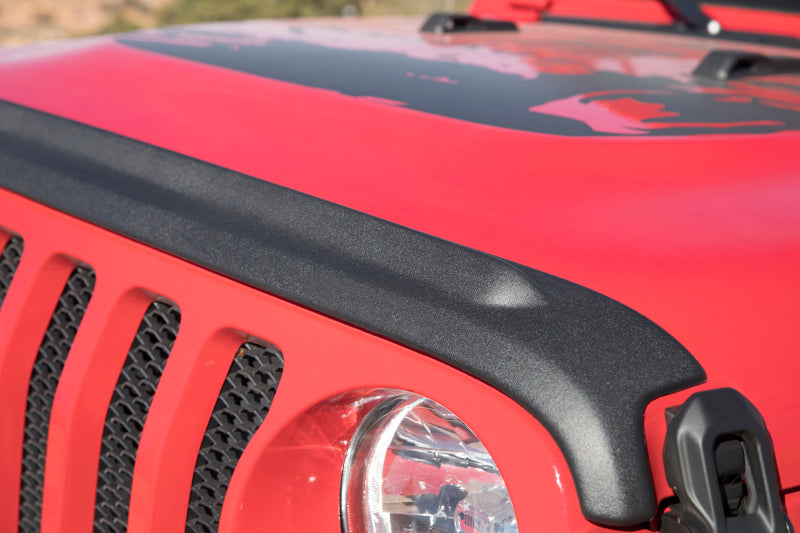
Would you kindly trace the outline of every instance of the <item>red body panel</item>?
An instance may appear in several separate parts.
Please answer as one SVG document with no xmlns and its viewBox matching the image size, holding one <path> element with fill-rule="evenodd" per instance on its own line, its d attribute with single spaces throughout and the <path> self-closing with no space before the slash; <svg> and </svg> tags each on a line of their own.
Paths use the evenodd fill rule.
<svg viewBox="0 0 800 533">
<path fill-rule="evenodd" d="M 502 129 L 408 110 L 377 99 L 361 99 L 135 50 L 103 38 L 60 48 L 0 54 L 0 98 L 82 122 L 239 171 L 563 277 L 615 298 L 655 321 L 685 345 L 707 370 L 709 387 L 735 387 L 763 413 L 773 437 L 783 487 L 800 486 L 800 398 L 794 391 L 800 365 L 796 336 L 800 290 L 800 132 L 655 138 L 571 138 Z M 113 259 L 120 278 L 109 304 L 125 295 L 143 306 L 138 286 L 177 300 L 186 314 L 185 328 L 211 327 L 219 336 L 202 336 L 203 342 L 235 345 L 234 328 L 274 341 L 263 325 L 271 322 L 297 339 L 275 342 L 286 352 L 287 372 L 272 417 L 272 429 L 258 432 L 241 464 L 229 493 L 246 506 L 234 513 L 228 501 L 222 525 L 236 529 L 266 525 L 265 513 L 274 513 L 297 531 L 310 530 L 311 512 L 292 517 L 265 505 L 267 484 L 254 481 L 267 474 L 286 477 L 270 454 L 258 455 L 292 419 L 326 397 L 352 387 L 403 386 L 413 378 L 420 390 L 465 418 L 495 456 L 518 506 L 521 530 L 546 523 L 551 531 L 589 527 L 581 522 L 563 460 L 539 426 L 517 406 L 494 391 L 436 362 L 149 251 L 140 251 L 150 259 L 135 268 L 121 254 Z M 168 388 L 154 399 L 160 408 L 141 444 L 151 452 L 136 468 L 146 481 L 135 487 L 130 509 L 136 528 L 177 527 L 178 518 L 164 501 L 158 509 L 144 508 L 156 491 L 168 501 L 189 484 L 165 467 L 187 461 L 177 454 L 174 413 L 187 398 L 182 392 L 217 386 L 219 375 L 204 374 L 205 343 L 194 346 L 176 345 Z M 663 409 L 686 398 L 686 392 L 656 401 L 649 407 L 645 425 L 660 498 L 669 495 L 660 458 L 664 432 Z M 90 498 L 91 491 L 62 495 L 54 484 L 45 503 L 45 518 L 52 524 L 87 523 L 70 498 Z M 68 443 L 48 467 L 48 476 L 87 476 L 66 460 L 79 441 L 66 409 L 54 435 Z M 63 252 L 91 263 L 98 272 L 97 298 L 100 302 L 104 260 L 84 237 L 66 236 Z M 339 355 L 353 358 L 347 373 L 315 354 L 328 333 L 352 348 Z M 88 346 L 62 379 L 68 388 L 88 380 L 91 364 L 103 353 Z M 588 60 L 590 43 L 607 35 L 600 30 L 574 29 L 573 64 Z M 218 294 L 220 312 L 210 317 L 192 284 L 185 282 L 184 270 Z M 500 435 L 511 418 L 542 446 L 520 449 Z M 16 283 L 2 311 L 10 314 L 26 289 L 51 293 L 31 280 Z M 685 76 L 710 45 L 694 40 L 682 50 Z M 331 500 L 339 479 L 320 489 L 298 481 L 297 492 L 312 503 L 321 490 Z M 294 384 L 291 365 L 303 365 L 303 379 L 317 379 L 315 386 Z M 542 464 L 551 464 L 561 478 L 565 499 L 554 493 L 551 471 Z M 3 367 L 1 378 L 10 387 L 21 370 Z M 5 199 L 2 224 L 17 218 L 4 215 L 24 203 Z M 319 337 L 304 338 L 301 320 L 320 328 Z M 104 319 L 87 315 L 85 328 L 99 330 Z M 68 275 L 62 259 L 49 265 L 59 277 Z M 376 23 L 394 33 L 417 26 Z M 652 65 L 663 59 L 654 51 L 637 64 Z M 184 421 L 187 431 L 202 434 L 199 420 Z M 379 360 L 368 357 L 375 349 L 391 354 Z M 144 270 L 149 283 L 129 281 Z M 109 246 L 134 247 L 103 236 Z M 798 77 L 784 77 L 782 83 L 800 86 Z M 155 275 L 166 262 L 175 273 Z M 44 328 L 45 317 L 23 326 Z M 527 508 L 538 497 L 544 511 Z M 679 41 L 666 37 L 652 48 Z M 555 64 L 529 50 L 539 63 Z M 57 399 L 74 398 L 60 388 Z M 37 233 L 34 226 L 17 229 Z M 326 512 L 336 512 L 330 500 Z"/>
<path fill-rule="evenodd" d="M 793 524 L 800 522 L 800 493 L 794 492 L 785 496 L 785 503 L 789 517 Z"/>
<path fill-rule="evenodd" d="M 97 285 L 60 379 L 50 419 L 41 531 L 91 531 L 97 470 L 106 410 L 121 367 L 143 312 L 158 294 L 181 306 L 181 328 L 152 403 L 139 445 L 131 495 L 128 532 L 183 532 L 195 460 L 207 423 L 230 362 L 242 342 L 255 337 L 278 345 L 285 358 L 284 373 L 271 411 L 242 457 L 227 492 L 220 531 L 339 531 L 338 504 L 341 467 L 347 441 L 359 420 L 331 399 L 340 394 L 379 386 L 413 391 L 445 405 L 465 421 L 492 452 L 514 502 L 521 530 L 599 531 L 582 517 L 566 463 L 548 433 L 521 407 L 491 387 L 431 358 L 240 284 L 1 190 L 0 225 L 25 237 L 23 259 L 0 312 L 0 382 L 4 403 L 0 429 L 0 473 L 8 482 L 0 484 L 0 531 L 16 531 L 27 377 L 56 300 L 71 269 L 78 262 L 91 265 L 97 273 Z M 0 244 L 6 243 L 8 232 L 1 233 Z"/>
<path fill-rule="evenodd" d="M 537 0 L 477 0 L 472 3 L 470 11 L 473 16 L 522 22 L 537 20 L 543 13 L 558 16 L 654 24 L 669 24 L 673 22 L 672 18 L 659 0 L 557 0 L 551 1 Z M 706 4 L 702 8 L 707 15 L 720 23 L 724 30 L 775 34 L 798 37 L 800 33 L 800 14 L 750 9 Z"/>
</svg>

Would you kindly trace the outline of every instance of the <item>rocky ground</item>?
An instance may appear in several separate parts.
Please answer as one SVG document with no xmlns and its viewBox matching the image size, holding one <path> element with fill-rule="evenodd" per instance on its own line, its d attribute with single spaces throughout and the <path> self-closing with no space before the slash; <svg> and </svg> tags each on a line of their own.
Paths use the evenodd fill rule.
<svg viewBox="0 0 800 533">
<path fill-rule="evenodd" d="M 89 34 L 125 31 L 142 27 L 152 27 L 161 22 L 165 7 L 176 5 L 179 0 L 0 0 L 0 46 L 10 46 L 46 40 L 58 39 Z M 365 15 L 408 14 L 422 14 L 438 11 L 464 10 L 470 0 L 362 0 L 354 2 Z M 233 2 L 237 0 L 218 0 L 222 2 Z"/>
<path fill-rule="evenodd" d="M 97 32 L 107 28 L 111 29 L 121 21 L 138 26 L 150 26 L 154 24 L 156 11 L 170 0 L 0 0 L 0 45 L 12 45 L 66 37 Z"/>
</svg>

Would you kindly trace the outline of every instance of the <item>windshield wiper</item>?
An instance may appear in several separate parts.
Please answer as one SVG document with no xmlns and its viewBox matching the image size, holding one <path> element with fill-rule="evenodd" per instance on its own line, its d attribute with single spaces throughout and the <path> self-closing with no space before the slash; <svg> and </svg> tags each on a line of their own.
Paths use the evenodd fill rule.
<svg viewBox="0 0 800 533">
<path fill-rule="evenodd" d="M 647 23 L 550 15 L 545 11 L 540 14 L 540 21 L 545 22 L 554 22 L 653 32 L 690 35 L 694 36 L 725 39 L 753 43 L 775 45 L 787 47 L 800 48 L 800 39 L 789 36 L 748 32 L 724 30 L 718 21 L 706 15 L 695 0 L 659 0 L 672 17 L 674 22 L 668 25 Z"/>
<path fill-rule="evenodd" d="M 685 24 L 688 29 L 701 32 L 705 32 L 712 36 L 717 35 L 723 30 L 719 22 L 709 17 L 702 11 L 694 0 L 660 0 L 661 3 L 677 23 Z"/>
</svg>

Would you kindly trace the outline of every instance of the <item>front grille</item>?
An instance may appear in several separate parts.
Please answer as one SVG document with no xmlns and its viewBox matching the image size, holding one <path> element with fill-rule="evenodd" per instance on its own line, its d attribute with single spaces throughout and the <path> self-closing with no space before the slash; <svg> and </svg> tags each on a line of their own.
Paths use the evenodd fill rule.
<svg viewBox="0 0 800 533">
<path fill-rule="evenodd" d="M 22 200 L 0 189 L 0 227 L 13 227 L 25 240 L 17 236 L 0 241 L 0 374 L 0 464 L 0 532 L 122 531 L 184 528 L 188 531 L 217 531 L 225 498 L 251 489 L 246 475 L 240 480 L 233 475 L 247 446 L 257 430 L 275 431 L 262 424 L 271 406 L 285 365 L 280 350 L 265 342 L 242 344 L 244 339 L 276 335 L 270 324 L 286 320 L 287 304 L 263 293 L 62 214 Z M 287 310 L 299 321 L 308 320 L 307 312 Z M 162 303 L 160 295 L 167 295 L 174 304 Z M 296 334 L 292 327 L 279 326 L 289 334 Z"/>
<path fill-rule="evenodd" d="M 23 248 L 23 240 L 19 237 L 15 236 L 10 239 L 0 255 L 0 304 L 1 306 L 21 259 Z"/>
<path fill-rule="evenodd" d="M 95 272 L 89 268 L 78 267 L 72 272 L 60 297 L 37 355 L 29 383 L 25 421 L 20 499 L 20 509 L 19 530 L 25 532 L 39 532 L 43 485 L 48 429 L 51 409 L 57 385 L 69 351 L 92 294 L 95 281 Z"/>
<path fill-rule="evenodd" d="M 103 436 L 99 467 L 94 520 L 94 531 L 108 532 L 123 531 L 127 527 L 128 509 L 135 461 L 143 426 L 167 359 L 177 335 L 180 322 L 180 312 L 178 307 L 155 301 L 146 311 L 119 376 L 107 414 Z"/>
<path fill-rule="evenodd" d="M 217 531 L 225 494 L 235 467 L 247 444 L 268 413 L 283 370 L 283 357 L 278 351 L 253 343 L 245 343 L 239 349 L 230 367 L 204 436 L 195 467 L 186 526 L 186 532 L 212 532 Z"/>
</svg>

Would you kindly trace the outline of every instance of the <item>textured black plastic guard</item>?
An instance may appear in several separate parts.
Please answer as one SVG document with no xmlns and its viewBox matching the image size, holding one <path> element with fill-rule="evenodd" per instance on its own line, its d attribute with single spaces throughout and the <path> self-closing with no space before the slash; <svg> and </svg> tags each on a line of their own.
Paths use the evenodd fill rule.
<svg viewBox="0 0 800 533">
<path fill-rule="evenodd" d="M 140 437 L 151 402 L 177 334 L 180 322 L 180 310 L 176 307 L 162 302 L 153 302 L 146 311 L 130 349 L 117 382 L 107 413 L 101 448 L 95 506 L 94 530 L 98 532 L 117 532 L 126 530 L 133 471 Z"/>
<path fill-rule="evenodd" d="M 252 343 L 246 343 L 240 347 L 230 367 L 205 433 L 195 467 L 186 525 L 186 532 L 212 533 L 217 532 L 224 498 L 233 472 L 247 444 L 268 413 L 283 370 L 283 357 L 276 350 Z"/>
<path fill-rule="evenodd" d="M 72 272 L 60 297 L 47 329 L 34 364 L 29 385 L 25 421 L 19 515 L 19 532 L 39 532 L 40 528 L 42 497 L 49 419 L 57 385 L 69 351 L 92 294 L 95 281 L 94 270 L 78 267 Z"/>
<path fill-rule="evenodd" d="M 23 249 L 23 239 L 17 236 L 13 236 L 8 241 L 0 255 L 0 307 L 3 302 L 20 261 Z"/>
<path fill-rule="evenodd" d="M 706 376 L 697 361 L 665 331 L 632 310 L 591 290 L 534 270 L 242 174 L 80 124 L 10 104 L 0 104 L 0 186 L 221 273 L 427 353 L 497 387 L 531 412 L 551 432 L 570 465 L 585 517 L 609 525 L 634 525 L 648 520 L 656 511 L 643 428 L 644 407 L 654 398 L 702 382 Z"/>
</svg>

